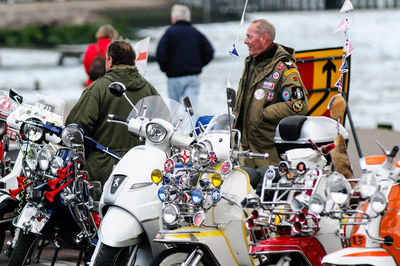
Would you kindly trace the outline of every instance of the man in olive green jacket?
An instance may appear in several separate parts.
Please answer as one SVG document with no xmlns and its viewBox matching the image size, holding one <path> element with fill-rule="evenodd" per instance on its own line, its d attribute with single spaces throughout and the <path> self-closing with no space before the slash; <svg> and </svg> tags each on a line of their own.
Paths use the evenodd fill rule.
<svg viewBox="0 0 400 266">
<path fill-rule="evenodd" d="M 242 165 L 257 168 L 273 164 L 277 164 L 280 160 L 274 144 L 274 138 L 276 127 L 280 120 L 288 116 L 295 115 L 305 115 L 308 110 L 308 93 L 303 84 L 295 62 L 294 51 L 293 49 L 274 43 L 275 33 L 275 29 L 273 25 L 264 19 L 252 21 L 247 31 L 244 43 L 248 46 L 250 56 L 245 59 L 245 68 L 239 84 L 237 102 L 234 112 L 236 116 L 235 127 L 241 131 L 241 149 L 261 153 L 268 153 L 270 157 L 266 160 L 258 159 L 246 159 L 242 161 Z"/>
<path fill-rule="evenodd" d="M 114 123 L 108 123 L 107 118 L 109 114 L 114 114 L 126 118 L 132 109 L 126 99 L 113 96 L 109 91 L 108 87 L 112 82 L 117 81 L 123 83 L 127 89 L 126 95 L 135 105 L 141 98 L 152 95 L 159 95 L 156 89 L 146 80 L 139 74 L 135 64 L 136 55 L 130 43 L 126 41 L 118 40 L 111 43 L 108 47 L 106 59 L 106 74 L 94 82 L 85 90 L 76 104 L 71 111 L 66 120 L 66 124 L 77 123 L 85 129 L 87 134 L 103 145 L 122 156 L 130 149 L 135 146 L 140 144 L 139 139 L 128 132 L 127 127 L 123 125 Z M 113 165 L 118 161 L 101 152 L 89 149 L 85 168 L 89 173 L 91 180 L 97 180 L 104 184 L 111 173 Z"/>
</svg>

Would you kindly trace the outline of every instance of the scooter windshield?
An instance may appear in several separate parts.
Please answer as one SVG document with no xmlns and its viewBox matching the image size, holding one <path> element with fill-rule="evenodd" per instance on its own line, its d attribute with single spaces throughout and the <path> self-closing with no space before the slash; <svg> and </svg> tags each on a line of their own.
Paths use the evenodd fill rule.
<svg viewBox="0 0 400 266">
<path fill-rule="evenodd" d="M 178 102 L 169 98 L 164 98 L 160 96 L 157 95 L 153 96 L 148 96 L 143 98 L 137 102 L 135 106 L 138 111 L 138 115 L 133 108 L 127 119 L 134 117 L 139 117 L 144 116 L 150 120 L 157 118 L 165 120 L 169 122 L 174 126 L 176 126 L 181 118 L 182 122 L 179 128 L 186 131 L 191 130 L 190 124 L 189 117 L 185 110 L 184 106 Z"/>
<path fill-rule="evenodd" d="M 25 97 L 24 99 L 24 103 L 22 104 L 29 104 L 35 106 L 40 109 L 45 110 L 63 117 L 64 115 L 65 105 L 65 101 L 60 97 L 53 95 L 45 95 L 38 93 L 37 93 L 31 97 L 27 97 L 25 101 Z"/>
<path fill-rule="evenodd" d="M 204 131 L 204 135 L 210 134 L 213 133 L 224 133 L 229 132 L 229 131 L 232 126 L 234 120 L 234 116 L 233 115 L 223 114 L 219 114 L 212 118 L 210 122 L 206 125 L 206 130 Z"/>
</svg>

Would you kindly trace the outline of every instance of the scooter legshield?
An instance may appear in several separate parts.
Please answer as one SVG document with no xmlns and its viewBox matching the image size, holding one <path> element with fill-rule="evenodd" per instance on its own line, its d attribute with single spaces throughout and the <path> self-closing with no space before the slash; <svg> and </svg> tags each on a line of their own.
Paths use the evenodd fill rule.
<svg viewBox="0 0 400 266">
<path fill-rule="evenodd" d="M 107 211 L 101 222 L 99 233 L 99 238 L 101 242 L 109 246 L 116 247 L 123 247 L 130 246 L 136 244 L 142 232 L 144 231 L 142 226 L 138 220 L 131 214 L 125 210 L 121 208 L 114 206 L 110 206 Z"/>
<path fill-rule="evenodd" d="M 20 215 L 13 222 L 14 226 L 23 230 L 27 230 L 34 234 L 41 234 L 42 230 L 50 218 L 51 214 L 46 212 L 41 208 L 39 208 L 37 203 L 33 202 L 28 202 L 24 207 Z"/>
<path fill-rule="evenodd" d="M 321 264 L 347 265 L 380 265 L 391 266 L 397 265 L 392 256 L 388 251 L 382 248 L 349 248 L 345 248 L 332 253 L 324 257 Z"/>
</svg>

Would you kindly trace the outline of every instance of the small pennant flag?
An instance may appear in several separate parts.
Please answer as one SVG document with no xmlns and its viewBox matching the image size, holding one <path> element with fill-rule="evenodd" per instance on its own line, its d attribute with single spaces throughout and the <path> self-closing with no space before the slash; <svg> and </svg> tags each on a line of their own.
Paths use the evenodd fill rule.
<svg viewBox="0 0 400 266">
<path fill-rule="evenodd" d="M 354 9 L 352 4 L 351 0 L 346 0 L 343 5 L 340 11 L 340 13 L 346 12 Z"/>
<path fill-rule="evenodd" d="M 343 79 L 343 78 L 342 74 L 336 83 L 335 82 L 335 87 L 337 87 L 340 91 L 342 88 L 343 81 L 342 83 Z"/>
<path fill-rule="evenodd" d="M 148 51 L 150 39 L 150 37 L 146 37 L 146 38 L 141 40 L 137 42 L 136 43 L 133 48 L 134 48 L 136 55 L 136 63 L 135 63 L 139 73 L 143 76 L 145 75 L 147 66 L 148 56 Z"/>
<path fill-rule="evenodd" d="M 344 60 L 342 65 L 340 69 L 341 72 L 344 73 L 348 72 L 347 63 L 347 62 L 348 61 Z"/>
<path fill-rule="evenodd" d="M 343 19 L 332 33 L 335 33 L 341 30 L 345 30 L 349 29 L 349 23 L 348 25 L 347 19 Z"/>
<path fill-rule="evenodd" d="M 347 42 L 346 43 L 346 47 L 347 45 L 346 50 L 346 57 L 348 57 L 354 50 L 354 48 L 350 40 Z"/>
<path fill-rule="evenodd" d="M 229 52 L 230 55 L 234 56 L 239 57 L 239 54 L 236 48 L 235 42 L 233 45 L 233 49 L 230 51 Z"/>
</svg>

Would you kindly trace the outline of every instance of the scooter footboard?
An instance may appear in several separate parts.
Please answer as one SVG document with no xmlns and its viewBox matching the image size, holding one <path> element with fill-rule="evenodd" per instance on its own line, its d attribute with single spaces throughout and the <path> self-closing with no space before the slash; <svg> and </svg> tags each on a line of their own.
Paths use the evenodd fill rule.
<svg viewBox="0 0 400 266">
<path fill-rule="evenodd" d="M 140 238 L 141 233 L 144 231 L 140 223 L 132 214 L 121 208 L 114 206 L 110 206 L 107 211 L 102 220 L 99 230 L 99 238 L 101 242 L 109 246 L 116 247 L 122 247 L 131 246 L 136 244 Z"/>
<path fill-rule="evenodd" d="M 380 265 L 391 266 L 397 265 L 392 256 L 388 251 L 382 248 L 346 248 L 339 250 L 328 255 L 323 258 L 322 263 L 324 264 L 347 265 L 358 265 L 362 264 L 369 265 Z"/>
</svg>

